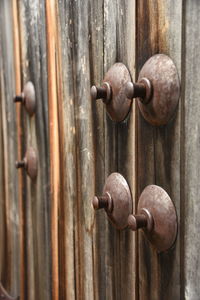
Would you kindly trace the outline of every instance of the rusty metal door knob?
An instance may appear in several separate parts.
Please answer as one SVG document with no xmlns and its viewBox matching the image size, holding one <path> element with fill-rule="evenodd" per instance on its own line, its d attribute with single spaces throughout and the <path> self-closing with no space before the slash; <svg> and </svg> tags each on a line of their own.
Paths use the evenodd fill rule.
<svg viewBox="0 0 200 300">
<path fill-rule="evenodd" d="M 19 297 L 14 297 L 10 296 L 4 288 L 0 282 L 0 300 L 19 300 Z"/>
<path fill-rule="evenodd" d="M 135 231 L 142 227 L 148 239 L 156 249 L 159 253 L 167 250 L 171 248 L 175 242 L 177 234 L 177 219 L 176 210 L 174 205 L 171 199 L 164 189 L 158 186 L 154 185 L 148 185 L 143 191 L 139 199 L 137 211 L 138 211 L 137 215 L 129 215 L 128 222 L 129 228 Z"/>
<path fill-rule="evenodd" d="M 25 85 L 22 93 L 20 94 L 22 95 L 16 95 L 14 98 L 14 102 L 20 102 L 24 105 L 26 110 L 31 117 L 35 112 L 36 108 L 36 106 L 35 89 L 33 83 L 29 81 Z"/>
<path fill-rule="evenodd" d="M 107 214 L 109 219 L 117 229 L 124 229 L 128 225 L 127 221 L 129 216 L 132 211 L 132 199 L 130 189 L 127 182 L 121 174 L 117 173 L 112 173 L 107 179 L 103 191 L 103 196 L 94 196 L 92 203 L 95 210 L 99 209 L 104 208 Z"/>
<path fill-rule="evenodd" d="M 108 71 L 106 74 L 101 87 L 92 86 L 91 91 L 91 96 L 93 100 L 102 99 L 102 100 L 106 106 L 106 109 L 109 116 L 113 121 L 119 122 L 123 121 L 126 117 L 131 107 L 131 100 L 127 98 L 125 91 L 125 84 L 132 80 L 129 72 L 125 65 L 121 63 L 115 63 Z"/>
<path fill-rule="evenodd" d="M 31 146 L 27 151 L 23 160 L 19 161 L 16 162 L 16 168 L 24 168 L 29 176 L 32 180 L 36 179 L 37 175 L 38 167 L 38 161 L 36 152 Z"/>
<path fill-rule="evenodd" d="M 151 57 L 144 65 L 141 70 L 139 74 L 138 82 L 136 83 L 128 82 L 126 85 L 126 95 L 128 99 L 138 98 L 138 102 L 139 108 L 143 116 L 150 124 L 159 126 L 168 123 L 173 116 L 175 112 L 177 106 L 180 93 L 180 84 L 178 74 L 176 67 L 170 57 L 166 55 L 162 54 L 158 54 Z"/>
</svg>

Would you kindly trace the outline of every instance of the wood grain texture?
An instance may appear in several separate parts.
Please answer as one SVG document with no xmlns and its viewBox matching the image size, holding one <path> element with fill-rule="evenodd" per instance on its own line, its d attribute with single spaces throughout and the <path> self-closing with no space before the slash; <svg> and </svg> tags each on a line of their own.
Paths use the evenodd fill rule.
<svg viewBox="0 0 200 300">
<path fill-rule="evenodd" d="M 180 172 L 180 158 L 181 154 L 180 149 L 181 123 L 181 101 L 175 117 L 168 125 L 159 128 L 151 127 L 139 114 L 138 125 L 138 197 L 147 184 L 156 184 L 161 186 L 167 191 L 174 202 L 177 210 L 178 218 L 180 221 L 180 189 L 181 185 Z M 182 16 L 182 1 L 176 1 L 176 5 L 173 1 L 138 1 L 136 18 L 137 20 L 137 71 L 139 72 L 142 66 L 149 57 L 156 53 L 163 53 L 169 55 L 175 63 L 181 77 L 181 58 Z M 180 241 L 181 237 L 179 232 L 175 247 L 166 253 L 158 254 L 149 244 L 141 232 L 139 236 L 139 299 L 180 299 L 180 275 L 181 271 L 180 260 Z"/>
<path fill-rule="evenodd" d="M 198 35 L 200 12 L 197 0 L 181 1 L 91 0 L 41 0 L 1 0 L 0 5 L 0 141 L 0 233 L 0 277 L 7 290 L 13 294 L 20 294 L 21 300 L 74 299 L 117 300 L 154 300 L 185 299 L 196 300 L 199 296 L 199 243 L 198 234 L 199 220 L 198 216 L 199 140 L 199 92 L 198 87 L 199 79 L 198 68 L 200 57 L 198 50 L 199 39 Z M 158 128 L 152 127 L 141 116 L 135 103 L 128 118 L 120 124 L 113 123 L 109 118 L 101 101 L 91 102 L 90 89 L 92 84 L 100 85 L 107 70 L 116 62 L 122 62 L 128 67 L 134 80 L 141 68 L 147 59 L 155 53 L 165 53 L 173 59 L 177 67 L 182 84 L 182 95 L 175 118 L 168 125 Z M 132 191 L 134 212 L 140 192 L 149 184 L 158 184 L 168 192 L 176 206 L 179 223 L 179 230 L 175 247 L 166 253 L 158 254 L 147 241 L 142 232 L 136 234 L 128 230 L 119 232 L 110 224 L 104 211 L 94 212 L 90 205 L 94 194 L 101 195 L 106 177 L 117 170 L 127 179 Z M 17 156 L 21 159 L 29 146 L 33 146 L 39 154 L 39 171 L 37 181 L 32 183 L 23 171 L 15 172 L 14 163 Z M 20 93 L 27 80 L 33 81 L 36 90 L 37 114 L 30 119 L 21 104 L 13 105 L 12 98 L 15 93 Z"/>
<path fill-rule="evenodd" d="M 127 180 L 131 189 L 133 201 L 133 213 L 135 212 L 136 182 L 136 135 L 135 103 L 133 100 L 133 105 L 130 113 L 126 120 L 118 125 L 117 150 L 117 169 Z M 122 62 L 126 65 L 130 72 L 133 80 L 135 79 L 135 58 L 136 36 L 135 7 L 136 5 L 135 1 L 118 1 L 117 18 L 117 60 Z M 120 262 L 119 268 L 120 272 L 119 281 L 117 284 L 117 295 L 118 299 L 137 299 L 137 285 L 136 277 L 137 273 L 136 252 L 136 234 L 128 229 L 120 233 L 119 240 L 118 256 L 116 262 Z"/>
<path fill-rule="evenodd" d="M 20 277 L 20 290 L 19 288 L 20 299 L 23 300 L 25 299 L 25 241 L 25 211 L 23 199 L 23 181 L 22 172 L 19 172 L 18 179 L 18 192 L 19 214 L 19 243 L 20 259 L 20 263 L 19 267 L 20 267 L 19 273 Z M 13 30 L 14 54 L 13 52 L 15 69 L 14 68 L 15 80 L 15 94 L 20 96 L 21 90 L 21 74 L 20 61 L 21 63 L 20 54 L 20 32 L 18 16 L 18 11 L 17 0 L 13 1 L 12 13 L 13 17 Z M 22 156 L 22 143 L 21 116 L 20 105 L 16 105 L 17 136 L 18 144 L 17 142 L 18 159 L 20 160 Z"/>
<path fill-rule="evenodd" d="M 16 123 L 15 107 L 12 101 L 15 89 L 14 72 L 13 47 L 13 34 L 12 30 L 13 26 L 12 11 L 12 1 L 1 1 L 0 6 L 0 88 L 1 94 L 0 98 L 1 112 L 0 122 L 1 138 L 1 176 L 0 174 L 1 182 L 0 188 L 1 190 L 1 227 L 1 238 L 0 236 L 2 250 L 1 251 L 1 280 L 7 291 L 11 294 L 19 294 L 19 229 L 18 206 L 18 182 L 16 179 L 16 173 L 13 171 L 17 154 Z"/>
<path fill-rule="evenodd" d="M 115 1 L 117 2 L 104 1 L 104 73 L 116 62 L 122 62 L 128 67 L 134 79 L 135 73 L 134 65 L 135 63 L 135 1 Z M 107 253 L 107 264 L 112 266 L 109 278 L 111 284 L 106 287 L 107 290 L 106 299 L 135 299 L 136 295 L 136 275 L 135 252 L 135 234 L 128 230 L 121 232 L 114 229 L 110 223 L 107 229 L 108 233 L 110 249 Z M 106 178 L 111 172 L 118 171 L 127 179 L 132 190 L 133 200 L 133 208 L 135 201 L 135 129 L 134 106 L 132 112 L 125 121 L 119 124 L 114 124 L 106 115 L 105 132 L 105 164 Z"/>
<path fill-rule="evenodd" d="M 49 117 L 50 146 L 50 169 L 51 197 L 51 234 L 52 256 L 52 271 L 54 275 L 52 277 L 52 298 L 55 300 L 59 299 L 59 267 L 58 262 L 59 262 L 58 233 L 58 211 L 59 207 L 60 187 L 60 167 L 59 144 L 59 136 L 58 113 L 58 99 L 57 95 L 59 84 L 56 77 L 57 73 L 57 58 L 56 43 L 57 39 L 56 6 L 56 2 L 53 0 L 46 2 L 47 30 L 47 44 L 48 66 L 48 89 Z"/>
<path fill-rule="evenodd" d="M 199 215 L 199 197 L 200 193 L 199 182 L 199 165 L 200 157 L 198 149 L 199 149 L 199 117 L 200 111 L 199 102 L 200 92 L 198 87 L 200 80 L 200 76 L 198 67 L 200 60 L 200 55 L 197 49 L 199 42 L 200 11 L 199 2 L 197 1 L 184 1 L 184 17 L 183 54 L 182 58 L 183 70 L 183 75 L 185 88 L 182 92 L 184 97 L 183 110 L 184 119 L 182 123 L 182 130 L 183 134 L 182 141 L 183 151 L 182 162 L 182 197 L 184 208 L 184 218 L 182 223 L 184 230 L 184 257 L 182 261 L 184 268 L 184 288 L 182 288 L 182 298 L 194 300 L 199 298 L 199 282 L 200 278 L 199 261 L 199 251 L 200 247 L 199 230 L 198 230 L 200 223 L 198 213 Z"/>
<path fill-rule="evenodd" d="M 58 107 L 59 123 L 60 143 L 61 147 L 60 151 L 61 169 L 61 191 L 60 195 L 59 234 L 59 295 L 64 299 L 75 299 L 76 292 L 75 289 L 76 285 L 75 260 L 75 213 L 77 189 L 76 166 L 76 151 L 75 128 L 75 120 L 73 100 L 74 96 L 73 80 L 72 47 L 71 49 L 73 35 L 71 14 L 72 8 L 72 3 L 69 1 L 66 6 L 64 2 L 60 2 L 57 7 L 58 17 L 58 47 L 60 62 L 60 76 L 59 80 L 62 88 L 59 93 L 59 103 Z"/>
<path fill-rule="evenodd" d="M 33 147 L 36 151 L 38 156 L 38 175 L 35 182 L 31 181 L 29 177 L 23 171 L 23 192 L 24 226 L 24 238 L 25 274 L 21 280 L 24 280 L 24 290 L 21 291 L 25 299 L 47 299 L 51 298 L 51 272 L 50 255 L 51 251 L 50 244 L 50 205 L 49 178 L 49 145 L 48 122 L 48 105 L 47 82 L 47 67 L 46 44 L 46 31 L 45 2 L 37 1 L 20 1 L 18 4 L 18 20 L 20 35 L 20 44 L 21 62 L 20 60 L 22 78 L 21 91 L 28 80 L 32 81 L 35 87 L 37 107 L 36 108 L 36 114 L 32 117 L 29 116 L 23 106 L 19 104 L 21 113 L 20 115 L 21 123 L 21 141 L 22 145 L 21 154 L 21 159 L 29 147 Z"/>
<path fill-rule="evenodd" d="M 91 206 L 91 200 L 94 193 L 94 156 L 92 138 L 92 123 L 91 110 L 90 93 L 90 84 L 89 53 L 89 33 L 88 14 L 90 1 L 77 1 L 73 3 L 71 19 L 73 28 L 74 41 L 72 45 L 72 51 L 74 60 L 73 64 L 74 98 L 75 122 L 76 130 L 76 148 L 77 166 L 76 164 L 77 184 L 76 213 L 75 231 L 76 255 L 76 281 L 77 279 L 76 294 L 76 298 L 87 299 L 94 298 L 93 259 L 93 239 L 92 232 L 94 221 L 94 215 Z M 90 189 L 87 188 L 89 184 Z"/>
<path fill-rule="evenodd" d="M 106 115 L 102 103 L 91 103 L 89 91 L 92 84 L 101 84 L 104 73 L 104 69 L 108 69 L 117 58 L 114 54 L 116 47 L 120 48 L 125 38 L 116 42 L 116 36 L 113 36 L 113 29 L 123 14 L 125 22 L 124 26 L 122 20 L 117 31 L 117 36 L 132 33 L 132 37 L 129 41 L 134 53 L 134 28 L 131 27 L 134 15 L 134 5 L 130 1 L 127 8 L 122 2 L 112 4 L 98 1 L 83 3 L 79 2 L 75 3 L 70 1 L 64 4 L 61 0 L 58 6 L 58 12 L 59 18 L 57 51 L 61 53 L 61 65 L 62 75 L 60 79 L 62 87 L 58 109 L 59 121 L 60 156 L 62 168 L 60 202 L 61 211 L 60 216 L 60 223 L 58 227 L 59 241 L 59 296 L 71 299 L 75 297 L 86 299 L 119 299 L 124 295 L 131 300 L 135 292 L 134 253 L 134 240 L 130 238 L 131 233 L 120 234 L 109 224 L 104 211 L 96 212 L 96 221 L 91 206 L 91 202 L 95 189 L 97 194 L 101 193 L 107 176 L 118 169 L 118 160 L 125 164 L 122 171 L 129 173 L 127 161 L 133 163 L 133 167 L 129 174 L 130 184 L 134 185 L 134 152 L 134 118 L 127 122 L 120 130 L 124 142 L 129 140 L 130 146 L 125 151 L 121 148 L 121 154 L 117 157 L 118 149 L 122 147 L 120 141 L 118 146 L 117 137 L 118 126 L 110 121 Z M 134 56 L 126 54 L 130 68 L 134 71 Z M 127 276 L 129 286 L 122 285 L 121 278 Z M 122 60 L 126 53 L 126 46 L 119 52 Z M 126 266 L 128 261 L 132 273 L 128 274 Z M 120 251 L 125 252 L 128 247 L 127 255 L 121 256 Z M 115 14 L 110 20 L 109 16 L 113 14 L 113 7 Z M 125 153 L 130 151 L 126 158 Z M 110 39 L 108 44 L 106 38 Z M 127 138 L 130 133 L 130 140 Z M 68 285 L 68 290 L 64 287 Z"/>
</svg>

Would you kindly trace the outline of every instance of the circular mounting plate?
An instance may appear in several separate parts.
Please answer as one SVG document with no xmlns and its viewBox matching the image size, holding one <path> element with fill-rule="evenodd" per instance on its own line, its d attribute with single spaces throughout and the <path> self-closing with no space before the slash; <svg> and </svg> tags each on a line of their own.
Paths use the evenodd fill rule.
<svg viewBox="0 0 200 300">
<path fill-rule="evenodd" d="M 27 165 L 26 168 L 27 173 L 32 180 L 36 179 L 38 170 L 38 161 L 36 152 L 31 146 L 27 151 L 25 155 L 26 165 Z"/>
<path fill-rule="evenodd" d="M 31 116 L 35 113 L 36 107 L 36 106 L 35 89 L 33 83 L 30 81 L 25 84 L 23 92 L 24 96 L 25 102 L 24 104 L 27 111 L 30 116 Z"/>
<path fill-rule="evenodd" d="M 166 55 L 162 54 L 158 54 L 151 57 L 144 65 L 141 70 L 139 74 L 138 82 L 144 77 L 149 79 L 151 83 L 153 88 L 153 92 L 151 100 L 147 104 L 143 104 L 140 100 L 138 103 L 140 110 L 144 118 L 150 123 L 157 126 L 164 125 L 170 121 L 173 116 L 175 112 L 176 107 L 178 103 L 180 92 L 180 84 L 178 74 L 176 67 L 170 57 Z"/>
<path fill-rule="evenodd" d="M 165 190 L 158 186 L 154 185 L 148 185 L 143 191 L 139 199 L 138 208 L 138 213 L 141 213 L 144 208 L 148 210 L 151 214 L 153 218 L 154 224 L 152 231 L 150 233 L 147 229 L 143 229 L 146 235 L 149 240 L 157 250 L 159 252 L 165 251 L 172 247 L 176 239 L 177 231 L 177 217 L 175 207 L 171 199 Z"/>
<path fill-rule="evenodd" d="M 117 229 L 123 229 L 127 227 L 128 223 L 127 224 L 128 217 L 132 212 L 132 198 L 131 194 L 130 189 L 127 182 L 123 176 L 121 174 L 117 173 L 112 173 L 107 179 L 104 188 L 103 193 L 104 195 L 107 191 L 109 193 L 113 201 L 113 209 L 111 213 L 107 213 L 108 217 Z"/>
<path fill-rule="evenodd" d="M 129 72 L 125 65 L 121 63 L 115 63 L 108 71 L 105 76 L 103 82 L 108 82 L 109 84 L 112 88 L 112 94 L 110 102 L 106 104 L 106 109 L 108 114 L 113 121 L 120 122 L 124 120 L 128 114 L 130 110 L 132 101 L 126 97 L 125 90 L 125 84 L 130 81 L 131 81 L 131 77 Z"/>
</svg>

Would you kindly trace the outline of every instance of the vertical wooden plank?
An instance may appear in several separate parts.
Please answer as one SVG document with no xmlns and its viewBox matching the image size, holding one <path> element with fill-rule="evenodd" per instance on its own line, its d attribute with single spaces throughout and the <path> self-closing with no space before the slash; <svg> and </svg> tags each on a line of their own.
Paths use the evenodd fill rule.
<svg viewBox="0 0 200 300">
<path fill-rule="evenodd" d="M 133 212 L 135 212 L 136 180 L 136 144 L 135 133 L 137 129 L 136 127 L 135 110 L 135 102 L 133 101 L 132 109 L 129 115 L 124 122 L 118 124 L 117 151 L 118 160 L 117 163 L 117 169 L 127 180 L 131 189 L 133 201 Z M 135 31 L 136 27 L 135 10 L 135 1 L 128 1 L 118 0 L 117 5 L 117 61 L 123 62 L 128 68 L 131 74 L 132 79 L 135 80 Z M 137 272 L 136 255 L 135 234 L 128 229 L 121 232 L 119 236 L 119 246 L 116 260 L 119 264 L 119 270 L 120 274 L 119 278 L 119 282 L 117 282 L 117 295 L 118 299 L 136 299 L 137 295 L 137 289 L 136 276 Z"/>
<path fill-rule="evenodd" d="M 64 1 L 60 1 L 57 8 L 59 16 L 58 21 L 58 31 L 57 48 L 59 52 L 60 64 L 60 74 L 58 74 L 59 80 L 62 87 L 59 96 L 59 103 L 58 107 L 60 144 L 61 184 L 60 203 L 59 226 L 59 295 L 64 299 L 75 299 L 76 295 L 76 290 L 75 255 L 76 251 L 75 236 L 75 221 L 77 192 L 76 173 L 76 140 L 75 135 L 76 131 L 75 126 L 74 101 L 73 64 L 73 55 L 72 51 L 73 33 L 72 2 L 68 1 L 66 4 Z"/>
<path fill-rule="evenodd" d="M 104 49 L 104 7 L 104 1 L 95 0 L 97 1 L 90 1 L 89 20 L 89 29 L 90 73 L 90 86 L 95 85 L 101 85 L 104 74 L 103 72 L 104 68 L 103 60 L 104 58 L 103 48 Z M 94 212 L 95 221 L 93 229 L 93 265 L 94 299 L 105 299 L 108 282 L 107 281 L 107 273 L 108 267 L 106 263 L 106 257 L 107 241 L 106 230 L 107 222 L 104 211 Z M 104 104 L 100 101 L 95 101 L 91 104 L 92 114 L 93 136 L 94 154 L 94 158 L 93 162 L 95 171 L 95 194 L 101 195 L 105 181 L 105 148 L 104 141 L 105 143 L 104 122 Z"/>
<path fill-rule="evenodd" d="M 119 252 L 119 237 L 120 233 L 116 230 L 108 220 L 106 215 L 104 211 L 105 225 L 105 265 L 106 275 L 105 298 L 108 299 L 117 299 L 117 282 L 119 285 L 119 265 L 117 261 L 117 255 Z M 117 49 L 116 45 L 117 37 L 117 1 L 111 1 L 105 0 L 104 3 L 104 75 L 108 70 L 117 60 Z M 105 111 L 105 126 L 105 155 L 105 180 L 113 172 L 117 171 L 117 124 L 111 121 Z"/>
<path fill-rule="evenodd" d="M 116 62 L 122 62 L 129 68 L 134 79 L 135 47 L 135 1 L 104 1 L 104 73 Z M 135 271 L 136 267 L 135 262 L 135 236 L 128 230 L 120 232 L 115 229 L 109 223 L 106 233 L 108 240 L 107 259 L 106 264 L 109 265 L 109 272 L 107 276 L 106 297 L 109 299 L 135 299 L 136 275 Z M 134 107 L 133 112 L 122 124 L 115 124 L 106 116 L 105 129 L 105 171 L 106 177 L 112 172 L 117 171 L 121 172 L 128 181 L 131 187 L 133 195 L 133 202 L 134 204 L 135 190 L 135 126 Z"/>
<path fill-rule="evenodd" d="M 53 285 L 54 297 L 76 297 L 85 299 L 93 298 L 93 277 L 92 232 L 90 226 L 93 226 L 93 214 L 90 206 L 91 196 L 94 192 L 92 188 L 94 186 L 92 181 L 94 177 L 92 174 L 93 163 L 91 162 L 93 157 L 91 140 L 92 141 L 90 109 L 88 107 L 88 102 L 81 96 L 88 93 L 87 89 L 89 79 L 84 75 L 89 74 L 88 67 L 88 59 L 89 55 L 88 46 L 88 41 L 87 20 L 84 16 L 88 15 L 88 8 L 87 3 L 69 3 L 69 25 L 69 38 L 72 40 L 67 40 L 72 57 L 72 74 L 68 65 L 69 70 L 68 81 L 67 83 L 58 72 L 66 72 L 62 65 L 63 58 L 59 55 L 66 55 L 67 48 L 61 48 L 63 40 L 63 35 L 58 36 L 58 20 L 56 17 L 58 7 L 52 1 L 52 6 L 47 6 L 47 12 L 49 15 L 49 49 L 51 65 L 48 67 L 52 69 L 52 56 L 55 52 L 54 65 L 54 69 L 51 70 L 51 76 L 53 81 L 53 76 L 56 83 L 57 99 L 56 110 L 49 115 L 50 124 L 54 113 L 54 121 L 49 131 L 59 131 L 57 142 L 59 161 L 59 196 L 56 201 L 58 202 L 57 207 L 52 207 L 52 211 L 57 210 L 59 213 L 59 222 L 56 218 L 51 231 L 56 230 L 55 234 L 57 251 L 55 254 L 53 265 L 57 270 L 57 275 L 60 281 Z M 65 211 L 68 206 L 75 217 L 68 218 L 69 211 Z M 59 28 L 62 28 L 63 15 L 60 10 L 61 23 Z M 52 177 L 55 176 L 55 166 L 52 165 Z M 51 151 L 52 159 L 55 159 L 55 152 Z M 52 141 L 52 147 L 55 147 L 55 137 Z M 87 183 L 89 179 L 91 189 L 88 189 Z M 67 291 L 65 283 L 71 285 Z M 64 92 L 69 98 L 64 100 Z M 71 151 L 71 159 L 73 160 L 69 161 L 69 155 Z M 73 270 L 75 271 L 74 275 L 69 274 Z M 57 257 L 58 253 L 62 256 L 58 259 Z M 53 17 L 54 27 L 51 26 Z M 54 41 L 52 41 L 52 34 L 54 34 Z M 54 96 L 51 101 L 55 101 L 55 93 Z M 66 240 L 62 237 L 66 233 Z M 68 251 L 65 255 L 65 246 Z M 58 47 L 55 48 L 55 40 Z M 70 81 L 74 84 L 70 87 Z M 63 156 L 67 156 L 67 162 Z M 70 265 L 74 268 L 70 271 Z M 65 110 L 71 106 L 69 111 Z M 68 106 L 65 109 L 66 101 Z M 63 266 L 63 259 L 66 264 Z M 71 244 L 66 244 L 68 240 Z M 72 256 L 72 259 L 66 255 Z M 61 225 L 65 226 L 64 230 Z M 81 30 L 85 27 L 85 31 Z M 74 250 L 72 254 L 70 250 Z M 75 279 L 75 283 L 71 281 Z M 67 228 L 68 223 L 70 227 Z M 74 233 L 70 232 L 71 229 Z M 72 265 L 73 262 L 75 269 Z M 69 188 L 69 194 L 67 188 Z"/>
<path fill-rule="evenodd" d="M 180 220 L 180 186 L 181 182 L 180 175 L 180 161 L 181 103 L 179 103 L 179 110 L 174 119 L 167 125 L 160 128 L 155 128 L 145 122 L 139 114 L 138 125 L 138 197 L 146 185 L 151 184 L 157 184 L 163 187 L 170 195 L 176 206 L 178 217 Z M 163 53 L 169 55 L 175 63 L 181 77 L 181 55 L 182 13 L 182 1 L 152 1 L 137 1 L 137 8 L 137 71 L 139 71 L 147 59 L 152 55 L 156 53 Z M 180 274 L 181 270 L 180 261 L 180 230 L 175 247 L 166 253 L 158 254 L 155 251 L 146 240 L 142 233 L 139 234 L 139 299 L 180 299 Z"/>
<path fill-rule="evenodd" d="M 183 68 L 183 92 L 184 98 L 183 109 L 184 119 L 182 125 L 183 135 L 181 144 L 183 148 L 182 165 L 183 178 L 182 185 L 182 199 L 184 208 L 183 212 L 184 240 L 184 258 L 182 262 L 184 266 L 184 282 L 185 286 L 182 287 L 182 298 L 194 300 L 199 298 L 199 282 L 200 278 L 199 265 L 199 250 L 200 246 L 199 231 L 198 229 L 200 224 L 199 217 L 199 197 L 200 193 L 199 184 L 199 165 L 200 157 L 198 149 L 199 149 L 199 112 L 200 114 L 199 101 L 200 93 L 198 87 L 200 80 L 199 70 L 198 66 L 200 61 L 200 55 L 198 49 L 199 42 L 200 14 L 199 1 L 184 1 L 184 30 L 183 41 L 184 49 L 182 58 Z"/>
<path fill-rule="evenodd" d="M 1 280 L 8 291 L 12 294 L 19 294 L 19 249 L 18 245 L 19 239 L 18 199 L 17 194 L 18 189 L 16 175 L 13 171 L 17 154 L 16 148 L 17 149 L 15 108 L 12 101 L 14 92 L 14 72 L 13 49 L 13 34 L 12 30 L 13 26 L 12 13 L 12 1 L 1 1 L 0 6 L 0 68 L 0 86 L 1 96 L 0 100 L 1 110 L 1 151 L 1 187 L 0 185 L 2 199 L 1 200 L 1 207 L 3 214 L 3 222 L 5 222 L 2 229 L 5 233 L 0 237 L 2 238 L 3 256 L 1 262 Z"/>
<path fill-rule="evenodd" d="M 59 138 L 58 115 L 58 106 L 57 85 L 59 84 L 56 79 L 57 64 L 56 49 L 56 35 L 57 31 L 56 24 L 56 4 L 54 0 L 46 1 L 47 28 L 47 45 L 48 67 L 48 91 L 49 101 L 48 99 L 49 107 L 49 121 L 50 143 L 50 172 L 51 194 L 51 234 L 52 256 L 52 298 L 55 300 L 59 299 L 59 272 L 58 257 L 59 253 L 58 244 L 58 211 L 59 207 L 60 187 L 60 173 Z"/>
<path fill-rule="evenodd" d="M 0 250 L 0 263 L 1 261 L 0 268 L 0 275 L 1 281 L 5 275 L 5 265 L 3 262 L 5 261 L 6 253 L 6 239 L 5 241 L 6 235 L 6 231 L 5 210 L 5 199 L 4 201 L 5 196 L 5 192 L 3 187 L 4 185 L 4 164 L 3 137 L 3 122 L 2 120 L 3 116 L 3 112 L 2 105 L 4 88 L 3 84 L 4 80 L 3 75 L 3 62 L 1 58 L 0 61 L 0 69 L 1 71 L 0 76 L 1 74 L 0 81 L 0 104 L 1 102 L 0 111 L 0 136 L 1 140 L 0 155 L 0 181 L 1 179 L 0 186 L 0 235 L 2 243 L 2 246 Z M 3 40 L 2 36 L 2 32 L 0 30 L 0 57 L 3 57 L 2 50 L 2 40 Z"/>
<path fill-rule="evenodd" d="M 25 216 L 24 214 L 25 210 L 24 209 L 23 194 L 22 189 L 23 191 L 23 181 L 22 172 L 20 172 L 18 176 L 18 188 L 19 210 L 19 243 L 20 259 L 20 263 L 19 267 L 20 267 L 19 273 L 20 277 L 20 299 L 25 300 L 25 237 L 24 224 L 25 226 L 24 220 Z M 21 79 L 20 56 L 20 32 L 18 16 L 18 10 L 17 1 L 15 0 L 13 3 L 13 31 L 14 47 L 14 51 L 13 56 L 14 54 L 15 74 L 15 94 L 18 95 L 21 93 Z M 17 130 L 17 136 L 18 144 L 17 142 L 18 159 L 20 160 L 22 156 L 22 146 L 21 141 L 22 133 L 21 129 L 20 106 L 16 105 Z"/>
<path fill-rule="evenodd" d="M 102 12 L 103 6 L 101 2 L 88 2 L 84 10 L 81 3 L 74 4 L 73 0 L 66 3 L 63 2 L 59 3 L 60 29 L 61 41 L 60 48 L 62 52 L 62 70 L 63 98 L 59 106 L 59 116 L 63 115 L 61 119 L 60 127 L 63 143 L 64 164 L 62 169 L 63 175 L 63 188 L 61 194 L 63 194 L 63 204 L 64 214 L 62 223 L 65 228 L 65 235 L 64 244 L 60 242 L 59 247 L 63 257 L 59 263 L 61 273 L 66 275 L 61 277 L 61 282 L 60 290 L 63 296 L 66 295 L 66 299 L 72 299 L 76 296 L 85 299 L 93 297 L 97 299 L 104 290 L 97 287 L 105 280 L 103 273 L 99 272 L 97 262 L 102 259 L 99 255 L 99 249 L 95 242 L 102 238 L 96 235 L 96 230 L 94 226 L 94 214 L 90 205 L 92 197 L 94 194 L 94 183 L 95 177 L 91 174 L 85 173 L 84 166 L 93 171 L 96 162 L 96 182 L 97 190 L 101 192 L 104 181 L 104 164 L 103 157 L 104 153 L 103 134 L 103 129 L 99 124 L 103 125 L 103 110 L 102 105 L 97 105 L 97 112 L 96 109 L 96 103 L 90 103 L 89 75 L 91 74 L 93 80 L 102 78 L 103 58 L 103 31 Z M 93 145 L 92 122 L 93 126 L 96 153 L 94 154 Z M 89 179 L 91 190 L 86 183 Z M 82 26 L 87 29 L 85 33 L 82 30 Z M 82 99 L 83 90 L 86 95 Z M 86 198 L 85 194 L 86 192 L 90 194 Z M 91 226 L 90 232 L 87 233 L 89 227 Z M 64 259 L 65 268 L 62 263 Z M 93 118 L 91 112 L 93 108 Z M 98 283 L 99 276 L 101 281 Z M 68 287 L 66 290 L 66 283 Z"/>
<path fill-rule="evenodd" d="M 93 165 L 94 156 L 92 138 L 92 131 L 91 102 L 86 99 L 90 99 L 90 92 L 89 88 L 90 84 L 89 51 L 89 26 L 87 17 L 89 10 L 89 5 L 90 1 L 77 1 L 73 3 L 73 18 L 74 42 L 72 48 L 74 59 L 74 72 L 73 76 L 74 84 L 74 98 L 75 110 L 76 132 L 76 142 L 77 146 L 76 150 L 77 156 L 77 181 L 78 185 L 77 192 L 77 203 L 76 228 L 76 235 L 75 240 L 78 246 L 78 253 L 76 265 L 77 283 L 77 298 L 90 299 L 94 299 L 93 264 L 93 238 L 92 231 L 94 223 L 94 214 L 91 208 L 91 200 L 94 194 L 94 163 Z M 88 190 L 88 183 L 90 187 Z"/>
<path fill-rule="evenodd" d="M 33 182 L 23 171 L 23 185 L 24 221 L 25 227 L 24 229 L 26 270 L 25 277 L 25 299 L 43 299 L 51 297 L 51 286 L 50 243 L 50 221 L 49 174 L 49 148 L 48 125 L 48 109 L 47 86 L 47 72 L 46 45 L 46 29 L 45 2 L 36 1 L 20 1 L 19 6 L 20 50 L 21 54 L 22 88 L 27 81 L 31 80 L 35 87 L 37 106 L 35 115 L 31 117 L 28 115 L 23 106 L 21 106 L 21 121 L 22 143 L 22 156 L 30 146 L 36 150 L 38 157 L 38 174 L 37 179 Z"/>
</svg>

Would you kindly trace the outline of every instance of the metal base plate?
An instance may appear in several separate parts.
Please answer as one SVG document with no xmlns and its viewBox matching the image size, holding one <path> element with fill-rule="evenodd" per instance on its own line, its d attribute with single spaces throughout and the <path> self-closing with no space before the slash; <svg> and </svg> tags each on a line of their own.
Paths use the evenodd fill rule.
<svg viewBox="0 0 200 300">
<path fill-rule="evenodd" d="M 146 235 L 149 240 L 157 250 L 159 252 L 165 251 L 172 247 L 176 239 L 177 233 L 177 217 L 175 208 L 173 203 L 167 192 L 160 187 L 155 185 L 148 185 L 143 191 L 139 199 L 138 208 L 138 213 L 141 213 L 144 208 L 148 210 L 151 214 L 153 218 L 154 224 L 152 231 L 150 233 L 147 229 L 143 229 Z"/>
<path fill-rule="evenodd" d="M 125 65 L 121 63 L 115 63 L 108 71 L 105 76 L 103 82 L 108 82 L 112 88 L 112 95 L 111 100 L 110 102 L 106 104 L 106 109 L 108 114 L 113 121 L 120 122 L 124 120 L 128 114 L 130 110 L 132 102 L 132 100 L 131 100 L 126 97 L 125 90 L 125 86 L 127 82 L 131 81 L 131 77 L 129 72 Z"/>
<path fill-rule="evenodd" d="M 123 176 L 121 174 L 117 173 L 112 173 L 107 179 L 104 188 L 103 193 L 104 195 L 107 191 L 109 193 L 113 201 L 113 209 L 111 213 L 107 213 L 108 217 L 116 228 L 119 229 L 123 229 L 127 227 L 128 223 L 127 224 L 128 217 L 132 212 L 132 199 L 130 189 L 127 182 Z"/>
<path fill-rule="evenodd" d="M 24 104 L 27 111 L 30 116 L 31 116 L 35 113 L 36 107 L 36 106 L 35 89 L 33 83 L 29 81 L 25 84 L 23 92 L 25 100 L 25 102 Z"/>
<path fill-rule="evenodd" d="M 26 158 L 27 165 L 26 169 L 27 173 L 32 180 L 35 180 L 37 176 L 38 168 L 38 160 L 36 152 L 31 146 L 27 151 L 25 155 L 25 160 Z"/>
<path fill-rule="evenodd" d="M 176 67 L 171 59 L 166 55 L 162 54 L 158 54 L 151 57 L 144 65 L 141 70 L 139 74 L 138 82 L 144 77 L 149 79 L 152 85 L 153 89 L 153 94 L 151 99 L 148 104 L 143 104 L 140 100 L 138 103 L 140 110 L 144 118 L 150 123 L 157 126 L 164 125 L 170 121 L 173 116 L 175 112 L 176 107 L 178 103 L 180 92 L 180 84 L 178 74 Z"/>
</svg>

